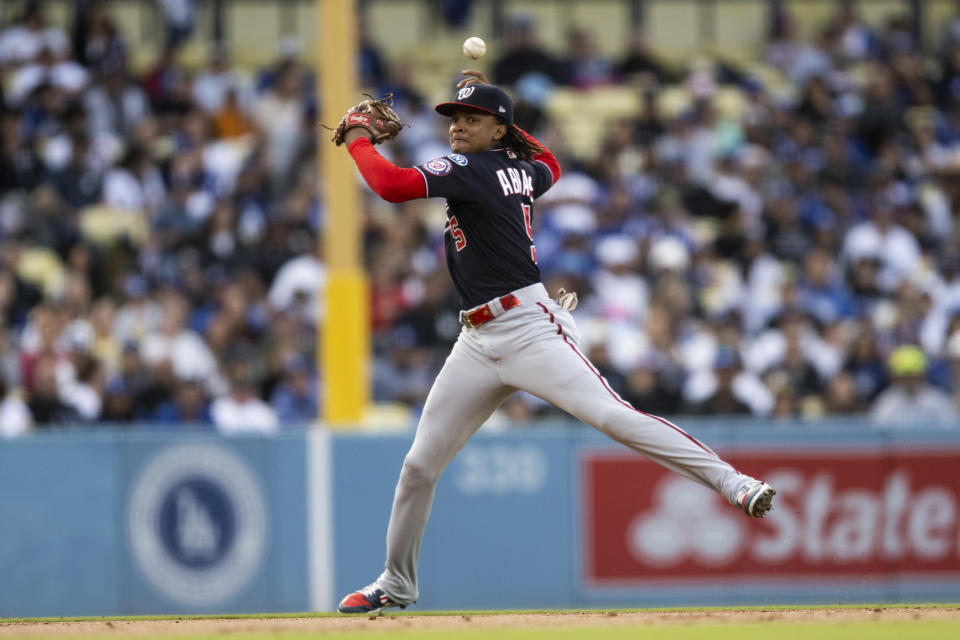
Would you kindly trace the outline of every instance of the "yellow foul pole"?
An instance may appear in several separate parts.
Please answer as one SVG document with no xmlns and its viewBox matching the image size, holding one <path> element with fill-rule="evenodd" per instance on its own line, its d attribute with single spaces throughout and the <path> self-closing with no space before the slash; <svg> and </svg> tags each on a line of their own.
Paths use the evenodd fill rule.
<svg viewBox="0 0 960 640">
<path fill-rule="evenodd" d="M 323 387 L 321 393 L 324 421 L 332 426 L 349 427 L 359 423 L 368 402 L 368 359 L 369 342 L 367 285 L 361 262 L 361 208 L 353 163 L 345 149 L 330 142 L 328 132 L 319 131 L 318 157 L 326 204 L 326 224 L 324 232 L 324 249 L 327 271 L 324 319 L 320 328 L 319 343 L 321 347 L 320 366 Z M 355 0 L 315 0 L 317 29 L 320 45 L 317 49 L 318 90 L 322 121 L 333 127 L 349 106 L 357 103 Z"/>
</svg>

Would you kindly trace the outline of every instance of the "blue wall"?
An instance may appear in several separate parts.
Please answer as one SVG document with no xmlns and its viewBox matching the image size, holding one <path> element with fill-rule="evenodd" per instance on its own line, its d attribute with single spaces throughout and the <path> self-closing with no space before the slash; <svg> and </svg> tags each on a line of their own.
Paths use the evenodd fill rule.
<svg viewBox="0 0 960 640">
<path fill-rule="evenodd" d="M 216 435 L 105 431 L 38 434 L 0 445 L 0 617 L 173 613 L 212 613 L 331 610 L 340 596 L 371 582 L 382 570 L 386 530 L 395 484 L 413 434 L 294 433 L 274 438 L 221 438 Z M 420 556 L 421 597 L 416 609 L 547 608 L 839 602 L 958 600 L 960 588 L 960 550 L 943 561 L 949 571 L 891 563 L 890 571 L 862 579 L 862 570 L 796 579 L 772 565 L 764 577 L 735 571 L 712 578 L 647 580 L 637 575 L 621 583 L 592 581 L 586 568 L 588 513 L 583 461 L 590 456 L 630 452 L 585 427 L 541 428 L 478 434 L 453 461 L 441 480 Z M 916 451 L 960 463 L 960 430 L 877 431 L 860 424 L 770 426 L 693 423 L 687 430 L 727 456 L 755 462 L 811 450 L 814 456 L 865 456 L 879 475 L 863 480 L 864 490 L 877 492 L 886 469 Z M 602 497 L 613 504 L 652 489 L 627 483 Z M 931 536 L 957 535 L 960 507 L 952 520 L 920 531 Z M 956 473 L 932 481 L 915 468 L 912 487 L 956 484 Z M 312 463 L 310 441 L 326 443 L 330 464 Z M 317 526 L 330 533 L 331 548 L 321 548 Z M 723 505 L 751 531 L 755 527 L 729 506 Z M 837 469 L 835 485 L 849 486 Z"/>
<path fill-rule="evenodd" d="M 423 541 L 420 568 L 422 608 L 485 608 L 554 607 L 569 602 L 573 585 L 573 511 L 570 439 L 551 431 L 539 434 L 476 437 L 449 466 L 438 487 L 433 512 Z M 410 435 L 372 439 L 361 436 L 341 436 L 334 441 L 334 540 L 336 551 L 335 593 L 345 594 L 372 581 L 383 569 L 386 530 L 395 485 L 410 439 Z"/>
<path fill-rule="evenodd" d="M 591 584 L 584 571 L 584 482 L 580 476 L 584 454 L 630 452 L 586 427 L 515 430 L 503 435 L 479 433 L 449 466 L 440 483 L 421 551 L 419 609 L 545 608 L 771 604 L 902 601 L 956 601 L 960 596 L 960 575 L 911 577 L 909 573 L 872 574 L 865 580 L 861 574 L 793 577 L 772 567 L 766 575 L 740 574 L 736 569 L 715 579 L 628 581 L 621 584 Z M 345 436 L 334 439 L 334 469 L 335 593 L 343 595 L 372 581 L 382 569 L 387 525 L 394 486 L 412 436 Z M 829 472 L 831 454 L 873 457 L 878 468 L 891 464 L 899 452 L 945 450 L 960 464 L 960 430 L 879 431 L 857 422 L 761 426 L 731 422 L 687 424 L 687 430 L 724 456 L 791 455 L 798 451 L 823 451 L 823 473 Z M 717 509 L 728 509 L 733 519 L 743 517 L 725 502 Z M 623 494 L 650 488 L 622 486 Z"/>
<path fill-rule="evenodd" d="M 0 616 L 56 616 L 190 612 L 188 613 L 308 610 L 305 470 L 306 460 L 302 436 L 267 439 L 222 439 L 215 436 L 177 436 L 166 434 L 100 432 L 84 434 L 46 434 L 20 440 L 0 442 L 0 607 Z M 161 500 L 192 484 L 208 488 L 197 493 L 192 536 L 207 544 L 205 554 L 177 557 L 177 542 L 163 539 L 163 522 L 156 526 L 157 547 L 151 565 L 145 566 L 131 549 L 131 491 L 147 464 L 173 447 L 196 452 L 215 463 L 225 460 L 237 463 L 212 480 L 204 477 L 202 456 L 199 470 L 172 470 L 170 491 L 161 491 Z M 231 472 L 249 481 L 264 510 L 259 514 L 230 493 Z M 251 527 L 260 533 L 258 543 L 236 551 L 250 537 L 242 531 Z M 215 596 L 197 597 L 183 581 L 191 582 Z M 256 522 L 237 522 L 245 508 L 255 516 Z M 175 572 L 190 569 L 178 578 Z M 148 504 L 144 512 L 156 512 Z"/>
</svg>

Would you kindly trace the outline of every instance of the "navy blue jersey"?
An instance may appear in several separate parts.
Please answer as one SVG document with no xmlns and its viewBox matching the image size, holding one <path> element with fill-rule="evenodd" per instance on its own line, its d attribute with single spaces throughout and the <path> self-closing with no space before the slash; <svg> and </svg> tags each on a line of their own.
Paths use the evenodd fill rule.
<svg viewBox="0 0 960 640">
<path fill-rule="evenodd" d="M 547 165 L 538 161 L 528 162 L 519 160 L 511 151 L 498 149 L 471 154 L 452 154 L 432 160 L 416 167 L 425 178 L 427 192 L 425 197 L 443 197 L 447 199 L 447 219 L 445 227 L 445 245 L 448 268 L 464 309 L 468 309 L 523 287 L 540 282 L 540 276 L 532 234 L 531 208 L 533 201 L 552 185 L 552 174 Z"/>
</svg>

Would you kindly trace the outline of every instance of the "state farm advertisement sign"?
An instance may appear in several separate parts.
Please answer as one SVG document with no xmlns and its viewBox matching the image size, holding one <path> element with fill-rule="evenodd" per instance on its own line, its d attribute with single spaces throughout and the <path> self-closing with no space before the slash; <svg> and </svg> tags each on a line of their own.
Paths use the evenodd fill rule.
<svg viewBox="0 0 960 640">
<path fill-rule="evenodd" d="M 598 586 L 658 583 L 735 575 L 741 577 L 796 578 L 889 574 L 934 578 L 960 573 L 960 448 L 934 451 L 911 451 L 890 456 L 877 451 L 845 452 L 776 452 L 724 457 L 737 468 L 768 481 L 778 490 L 773 510 L 764 520 L 750 519 L 717 494 L 638 455 L 618 453 L 588 453 L 583 457 L 585 570 L 587 582 Z"/>
</svg>

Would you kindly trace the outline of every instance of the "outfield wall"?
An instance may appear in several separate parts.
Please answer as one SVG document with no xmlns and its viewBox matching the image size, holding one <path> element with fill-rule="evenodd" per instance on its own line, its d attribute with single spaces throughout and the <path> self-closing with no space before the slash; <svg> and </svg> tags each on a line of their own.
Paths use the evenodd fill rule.
<svg viewBox="0 0 960 640">
<path fill-rule="evenodd" d="M 302 435 L 292 437 L 222 440 L 214 436 L 175 436 L 161 434 L 102 432 L 79 434 L 44 434 L 0 444 L 0 616 L 63 616 L 215 611 L 227 612 L 306 610 L 308 606 L 306 464 Z"/>
<path fill-rule="evenodd" d="M 422 549 L 420 609 L 535 608 L 941 601 L 960 600 L 960 430 L 878 431 L 860 424 L 757 427 L 732 423 L 688 429 L 744 471 L 770 480 L 779 490 L 775 510 L 763 521 L 748 520 L 713 493 L 675 475 L 584 428 L 540 428 L 476 436 L 443 475 Z M 222 438 L 212 435 L 101 431 L 36 435 L 0 445 L 0 617 L 173 613 L 210 613 L 330 610 L 341 594 L 369 583 L 380 571 L 394 484 L 412 436 L 301 432 L 273 438 Z"/>
</svg>

